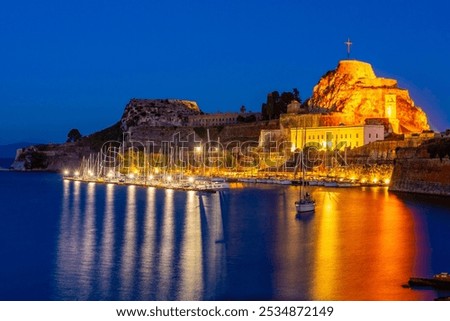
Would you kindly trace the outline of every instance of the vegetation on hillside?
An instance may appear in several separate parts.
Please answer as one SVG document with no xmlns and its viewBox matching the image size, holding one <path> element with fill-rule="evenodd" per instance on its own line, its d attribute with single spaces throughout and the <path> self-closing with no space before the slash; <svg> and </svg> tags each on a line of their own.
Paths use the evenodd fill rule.
<svg viewBox="0 0 450 321">
<path fill-rule="evenodd" d="M 120 122 L 117 123 L 107 128 L 92 134 L 88 136 L 83 137 L 79 142 L 80 145 L 86 146 L 90 146 L 94 150 L 99 151 L 105 142 L 112 141 L 122 141 L 123 137 L 123 132 L 120 126 Z"/>
<path fill-rule="evenodd" d="M 287 112 L 287 107 L 294 99 L 302 103 L 298 89 L 294 88 L 292 92 L 282 92 L 281 95 L 278 91 L 274 91 L 268 94 L 266 102 L 262 104 L 262 116 L 263 120 L 279 119 L 280 115 Z"/>
</svg>

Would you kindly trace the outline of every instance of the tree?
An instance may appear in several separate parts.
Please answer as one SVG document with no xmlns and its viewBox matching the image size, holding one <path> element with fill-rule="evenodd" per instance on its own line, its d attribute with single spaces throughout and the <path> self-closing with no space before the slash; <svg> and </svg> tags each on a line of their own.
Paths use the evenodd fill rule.
<svg viewBox="0 0 450 321">
<path fill-rule="evenodd" d="M 74 128 L 70 130 L 67 136 L 67 142 L 75 142 L 79 141 L 82 137 L 82 136 L 78 129 Z"/>
<path fill-rule="evenodd" d="M 295 101 L 296 100 L 301 104 L 302 104 L 302 100 L 301 99 L 299 90 L 297 88 L 293 88 L 293 93 Z"/>
</svg>

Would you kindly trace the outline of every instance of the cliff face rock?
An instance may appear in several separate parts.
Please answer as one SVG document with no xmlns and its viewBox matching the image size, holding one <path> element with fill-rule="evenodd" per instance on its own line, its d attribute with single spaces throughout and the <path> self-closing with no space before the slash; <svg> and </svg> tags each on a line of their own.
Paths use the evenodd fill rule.
<svg viewBox="0 0 450 321">
<path fill-rule="evenodd" d="M 366 118 L 389 118 L 385 109 L 387 95 L 395 95 L 396 103 L 396 118 L 399 122 L 399 127 L 398 132 L 419 132 L 430 129 L 429 127 L 426 115 L 421 108 L 417 107 L 411 99 L 407 90 L 398 88 L 397 81 L 393 79 L 378 78 L 375 74 L 370 64 L 364 62 L 353 60 L 340 61 L 336 69 L 328 72 L 323 76 L 313 90 L 312 96 L 308 102 L 308 108 L 313 109 L 318 107 L 326 109 L 332 112 L 342 113 L 346 125 L 355 124 L 364 124 Z"/>
<path fill-rule="evenodd" d="M 18 154 L 11 167 L 11 169 L 21 171 L 29 170 L 38 171 L 44 171 L 57 172 L 67 168 L 78 168 L 83 157 L 95 151 L 89 147 L 74 143 L 67 143 L 65 144 L 55 144 L 31 146 L 18 150 Z"/>
<path fill-rule="evenodd" d="M 418 147 L 414 148 L 402 148 L 397 151 L 397 157 L 395 161 L 394 168 L 389 189 L 395 191 L 418 193 L 440 195 L 450 195 L 450 164 L 449 153 L 450 139 L 443 139 L 437 142 L 425 143 Z M 439 148 L 437 154 L 443 151 L 442 155 L 431 155 L 430 151 L 434 154 L 435 147 Z"/>
<path fill-rule="evenodd" d="M 201 112 L 196 102 L 184 100 L 166 99 L 131 99 L 127 105 L 121 118 L 121 129 L 126 132 L 129 128 L 138 126 L 142 124 L 150 127 L 173 126 L 185 126 L 188 120 L 188 116 L 201 114 Z"/>
</svg>

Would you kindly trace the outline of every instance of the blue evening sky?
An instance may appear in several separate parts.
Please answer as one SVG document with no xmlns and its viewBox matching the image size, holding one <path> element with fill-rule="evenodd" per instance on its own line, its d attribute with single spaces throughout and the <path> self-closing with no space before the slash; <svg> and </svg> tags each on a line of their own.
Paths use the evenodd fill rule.
<svg viewBox="0 0 450 321">
<path fill-rule="evenodd" d="M 0 107 L 1 113 L 0 144 L 22 141 L 41 142 L 63 142 L 70 128 L 78 128 L 82 134 L 89 134 L 113 124 L 120 119 L 125 105 L 132 98 L 179 98 L 197 101 L 204 112 L 237 111 L 242 104 L 252 111 L 259 111 L 267 93 L 274 90 L 288 91 L 297 86 L 303 99 L 310 97 L 313 87 L 325 72 L 336 67 L 339 60 L 346 57 L 345 41 L 349 36 L 353 42 L 352 57 L 372 64 L 378 76 L 397 78 L 401 87 L 409 89 L 413 100 L 426 111 L 433 129 L 442 130 L 450 127 L 450 19 L 450 1 L 424 1 L 347 1 L 255 0 L 245 1 L 183 0 L 156 1 L 130 0 L 24 1 L 2 1 L 0 9 Z"/>
</svg>

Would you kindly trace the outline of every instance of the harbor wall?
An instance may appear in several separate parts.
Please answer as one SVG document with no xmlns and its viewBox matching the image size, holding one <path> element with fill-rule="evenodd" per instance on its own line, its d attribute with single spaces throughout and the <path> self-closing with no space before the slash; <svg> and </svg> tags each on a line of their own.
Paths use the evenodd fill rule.
<svg viewBox="0 0 450 321">
<path fill-rule="evenodd" d="M 429 148 L 431 146 L 426 144 L 415 148 L 410 147 L 397 150 L 397 156 L 394 162 L 394 168 L 389 189 L 391 191 L 406 192 L 439 195 L 450 195 L 450 160 L 448 155 L 441 154 L 442 157 L 435 155 L 430 155 Z"/>
</svg>

